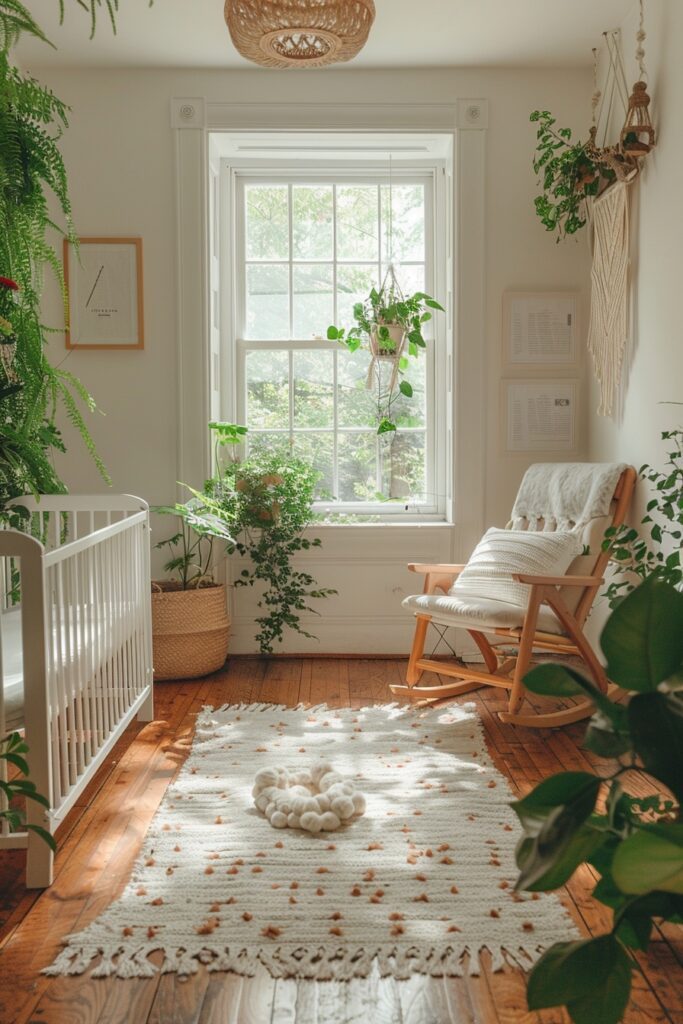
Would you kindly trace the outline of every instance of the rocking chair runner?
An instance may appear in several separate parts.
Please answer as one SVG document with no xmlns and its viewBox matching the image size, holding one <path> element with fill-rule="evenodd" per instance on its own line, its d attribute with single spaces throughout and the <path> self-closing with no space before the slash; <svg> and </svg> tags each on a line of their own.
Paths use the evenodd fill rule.
<svg viewBox="0 0 683 1024">
<path fill-rule="evenodd" d="M 606 528 L 624 523 L 638 475 L 632 467 L 570 463 L 531 467 L 523 480 L 508 529 L 552 531 L 565 528 L 577 533 L 585 553 L 574 558 L 564 576 L 513 574 L 514 582 L 529 586 L 527 609 L 467 594 L 454 588 L 454 582 L 464 569 L 463 565 L 409 564 L 410 571 L 425 575 L 423 594 L 407 598 L 403 604 L 414 611 L 417 622 L 407 673 L 407 686 L 392 685 L 393 693 L 413 700 L 432 701 L 458 695 L 490 684 L 510 691 L 508 711 L 498 713 L 503 721 L 530 727 L 557 727 L 581 720 L 594 712 L 590 701 L 546 713 L 520 713 L 525 694 L 522 681 L 529 668 L 534 649 L 581 657 L 601 691 L 607 692 L 610 686 L 604 671 L 583 630 L 603 578 L 610 553 L 601 550 Z M 473 669 L 457 660 L 443 661 L 423 657 L 429 623 L 465 628 L 481 652 L 487 671 Z M 424 670 L 457 678 L 457 683 L 426 686 L 417 685 Z M 517 648 L 516 656 L 499 655 L 486 634 L 504 638 L 504 648 Z M 604 488 L 600 498 L 595 484 Z M 467 599 L 452 601 L 458 595 Z"/>
</svg>

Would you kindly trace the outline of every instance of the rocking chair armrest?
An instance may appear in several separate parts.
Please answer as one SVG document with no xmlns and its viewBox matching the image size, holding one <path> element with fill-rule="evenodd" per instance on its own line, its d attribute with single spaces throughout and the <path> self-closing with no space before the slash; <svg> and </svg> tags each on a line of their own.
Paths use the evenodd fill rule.
<svg viewBox="0 0 683 1024">
<path fill-rule="evenodd" d="M 437 574 L 457 576 L 466 567 L 462 564 L 441 564 L 419 563 L 409 563 L 407 567 L 409 571 L 421 574 Z"/>
<path fill-rule="evenodd" d="M 600 586 L 605 582 L 604 578 L 593 576 L 540 576 L 521 573 L 513 574 L 512 578 L 517 582 L 533 586 L 570 586 L 587 588 Z"/>
</svg>

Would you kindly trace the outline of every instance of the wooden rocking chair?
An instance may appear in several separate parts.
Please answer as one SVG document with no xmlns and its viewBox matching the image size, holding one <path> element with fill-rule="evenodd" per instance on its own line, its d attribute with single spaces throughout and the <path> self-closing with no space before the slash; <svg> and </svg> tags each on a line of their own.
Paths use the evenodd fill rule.
<svg viewBox="0 0 683 1024">
<path fill-rule="evenodd" d="M 582 658 L 598 687 L 605 693 L 611 688 L 604 671 L 583 630 L 601 584 L 610 553 L 602 549 L 606 528 L 624 523 L 638 476 L 632 467 L 582 466 L 583 472 L 621 470 L 606 515 L 589 515 L 564 524 L 577 528 L 585 553 L 575 558 L 564 576 L 513 575 L 515 581 L 529 586 L 527 609 L 480 599 L 475 616 L 453 610 L 453 602 L 449 600 L 456 577 L 464 570 L 464 565 L 410 564 L 408 569 L 425 577 L 423 594 L 407 598 L 403 604 L 414 612 L 417 623 L 407 671 L 407 685 L 391 685 L 393 693 L 412 700 L 432 702 L 490 685 L 509 691 L 508 710 L 498 714 L 503 721 L 530 727 L 559 727 L 589 716 L 594 710 L 591 700 L 546 713 L 520 713 L 525 694 L 523 683 L 535 649 Z M 458 626 L 466 629 L 482 654 L 487 671 L 474 669 L 457 660 L 443 661 L 423 657 L 427 632 L 431 621 L 442 626 Z M 539 470 L 553 478 L 556 499 L 554 505 L 516 518 L 518 498 L 509 529 L 529 529 L 533 517 L 533 529 L 554 530 L 558 521 L 557 494 L 561 495 L 576 467 L 571 463 L 532 467 L 528 474 Z M 456 678 L 458 683 L 426 686 L 418 685 L 424 670 Z M 514 656 L 499 655 L 487 636 L 504 638 L 498 645 L 515 650 Z"/>
</svg>

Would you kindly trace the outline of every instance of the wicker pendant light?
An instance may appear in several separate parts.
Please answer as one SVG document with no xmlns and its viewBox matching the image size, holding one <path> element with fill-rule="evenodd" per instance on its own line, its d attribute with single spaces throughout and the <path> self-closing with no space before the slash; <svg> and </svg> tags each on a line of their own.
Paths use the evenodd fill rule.
<svg viewBox="0 0 683 1024">
<path fill-rule="evenodd" d="M 318 67 L 350 60 L 358 54 L 366 42 L 375 16 L 374 0 L 226 0 L 224 12 L 232 40 L 237 50 L 246 58 L 262 66 L 274 68 L 307 67 Z"/>
</svg>

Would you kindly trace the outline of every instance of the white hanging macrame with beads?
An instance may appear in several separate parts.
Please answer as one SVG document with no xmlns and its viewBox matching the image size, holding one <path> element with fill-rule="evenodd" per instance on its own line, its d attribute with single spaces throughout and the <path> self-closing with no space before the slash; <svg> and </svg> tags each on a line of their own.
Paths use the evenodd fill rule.
<svg viewBox="0 0 683 1024">
<path fill-rule="evenodd" d="M 612 415 L 615 393 L 619 383 L 629 324 L 629 292 L 628 281 L 629 259 L 629 230 L 628 185 L 624 182 L 616 182 L 594 202 L 592 210 L 593 236 L 593 261 L 591 273 L 592 289 L 588 349 L 593 359 L 596 376 L 600 385 L 600 399 L 598 415 Z"/>
<path fill-rule="evenodd" d="M 619 383 L 629 330 L 630 293 L 629 288 L 629 257 L 630 249 L 628 184 L 638 176 L 637 163 L 632 173 L 620 174 L 617 167 L 617 180 L 592 202 L 589 212 L 592 230 L 591 308 L 588 341 L 588 347 L 600 387 L 599 415 L 611 416 Z M 614 92 L 620 93 L 626 109 L 628 93 L 618 34 L 604 33 L 610 63 L 606 88 L 602 93 L 597 86 L 597 54 L 595 50 L 595 91 L 593 97 L 593 136 L 597 134 L 603 113 L 605 94 L 609 91 L 609 106 L 605 121 L 605 134 L 609 129 Z M 641 78 L 647 78 L 644 63 L 644 0 L 640 0 L 640 21 L 635 55 Z"/>
</svg>

